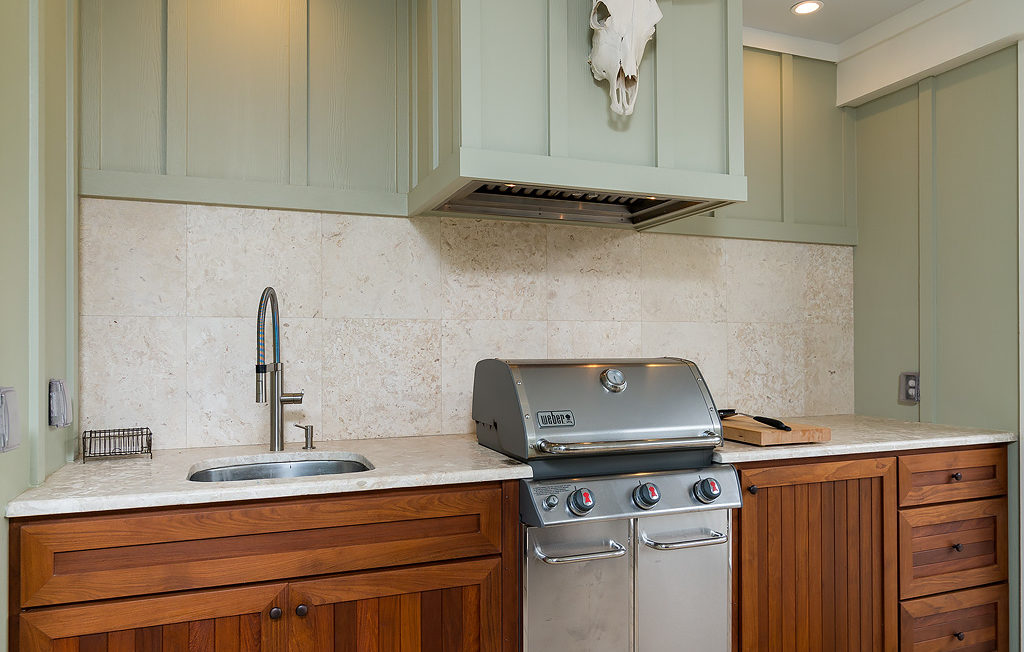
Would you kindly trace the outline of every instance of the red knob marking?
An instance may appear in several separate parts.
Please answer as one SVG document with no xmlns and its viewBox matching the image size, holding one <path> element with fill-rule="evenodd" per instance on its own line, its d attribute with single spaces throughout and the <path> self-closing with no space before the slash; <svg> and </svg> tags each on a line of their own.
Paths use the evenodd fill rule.
<svg viewBox="0 0 1024 652">
<path fill-rule="evenodd" d="M 648 488 L 649 495 L 651 499 L 658 499 L 658 495 L 656 487 L 653 485 L 649 485 Z"/>
<path fill-rule="evenodd" d="M 720 491 L 719 488 L 717 481 L 713 479 L 710 480 L 710 485 L 711 489 L 714 493 L 718 493 Z"/>
</svg>

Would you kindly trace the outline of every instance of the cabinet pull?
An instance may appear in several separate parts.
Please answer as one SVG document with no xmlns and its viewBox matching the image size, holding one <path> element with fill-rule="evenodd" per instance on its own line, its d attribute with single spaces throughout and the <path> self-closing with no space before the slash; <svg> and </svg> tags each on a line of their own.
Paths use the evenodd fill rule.
<svg viewBox="0 0 1024 652">
<path fill-rule="evenodd" d="M 295 612 L 298 616 L 303 617 L 308 614 L 308 609 L 307 605 L 303 604 L 299 604 L 296 608 Z"/>
<path fill-rule="evenodd" d="M 952 480 L 957 482 L 961 481 L 963 477 L 961 472 L 956 472 L 951 475 Z"/>
<path fill-rule="evenodd" d="M 956 551 L 957 552 L 962 552 L 963 550 L 963 544 L 961 543 L 957 543 L 952 545 L 952 549 Z"/>
<path fill-rule="evenodd" d="M 758 486 L 756 485 L 750 485 L 748 488 L 749 493 L 752 494 L 757 494 L 759 490 Z"/>
<path fill-rule="evenodd" d="M 961 631 L 962 632 L 956 632 L 953 636 L 959 641 L 963 641 L 965 638 L 965 633 Z"/>
<path fill-rule="evenodd" d="M 269 617 L 274 620 L 280 619 L 282 617 L 283 613 L 282 609 L 278 607 L 272 607 L 269 612 Z"/>
</svg>

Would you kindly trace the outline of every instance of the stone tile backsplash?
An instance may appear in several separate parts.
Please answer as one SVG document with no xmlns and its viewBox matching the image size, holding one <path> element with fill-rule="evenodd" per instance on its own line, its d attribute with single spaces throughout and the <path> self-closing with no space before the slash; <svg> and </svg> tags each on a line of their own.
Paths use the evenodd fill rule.
<svg viewBox="0 0 1024 652">
<path fill-rule="evenodd" d="M 286 407 L 286 439 L 300 442 L 302 433 L 290 424 L 313 423 L 320 439 L 473 432 L 470 414 L 474 364 L 482 357 L 595 357 L 680 356 L 698 363 L 720 407 L 777 415 L 847 413 L 853 410 L 853 277 L 851 248 L 654 234 L 600 228 L 431 218 L 391 218 L 83 198 L 81 206 L 81 417 L 83 429 L 149 425 L 160 448 L 262 443 L 267 439 L 268 409 L 254 403 L 255 314 L 262 288 L 273 285 L 280 296 L 286 391 L 305 390 L 304 405 Z"/>
</svg>

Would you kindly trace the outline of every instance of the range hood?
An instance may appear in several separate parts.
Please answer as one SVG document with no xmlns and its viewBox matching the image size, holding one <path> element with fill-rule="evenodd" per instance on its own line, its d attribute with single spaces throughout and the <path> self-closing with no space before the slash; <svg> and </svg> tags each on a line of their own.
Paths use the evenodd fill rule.
<svg viewBox="0 0 1024 652">
<path fill-rule="evenodd" d="M 646 229 L 746 199 L 746 178 L 743 173 L 741 0 L 658 0 L 664 15 L 640 65 L 638 96 L 633 115 L 625 117 L 611 113 L 607 86 L 594 80 L 586 63 L 591 46 L 589 20 L 592 3 L 581 0 L 566 3 L 532 0 L 517 3 L 515 25 L 511 25 L 505 0 L 418 0 L 411 5 L 408 70 L 409 214 L 572 223 Z"/>
</svg>

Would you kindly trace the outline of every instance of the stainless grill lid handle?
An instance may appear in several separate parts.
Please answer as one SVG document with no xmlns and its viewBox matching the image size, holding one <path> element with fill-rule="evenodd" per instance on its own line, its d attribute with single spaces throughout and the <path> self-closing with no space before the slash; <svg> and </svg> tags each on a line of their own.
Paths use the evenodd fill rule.
<svg viewBox="0 0 1024 652">
<path fill-rule="evenodd" d="M 573 563 L 615 558 L 621 557 L 625 555 L 626 551 L 625 547 L 613 540 L 608 542 L 612 550 L 601 551 L 556 557 L 549 556 L 542 552 L 539 546 L 535 547 L 534 552 L 538 559 L 548 564 L 556 564 Z"/>
<path fill-rule="evenodd" d="M 651 539 L 644 532 L 640 531 L 640 536 L 642 541 L 646 546 L 656 550 L 665 551 L 713 545 L 726 543 L 728 540 L 728 535 L 706 528 L 703 531 L 706 536 L 698 538 L 674 542 L 658 542 Z"/>
<path fill-rule="evenodd" d="M 556 443 L 543 439 L 536 441 L 535 448 L 540 452 L 552 454 L 611 453 L 641 452 L 708 448 L 720 446 L 723 442 L 722 436 L 711 431 L 706 431 L 705 436 L 665 439 L 653 439 L 626 441 L 622 440 L 569 443 Z"/>
</svg>

